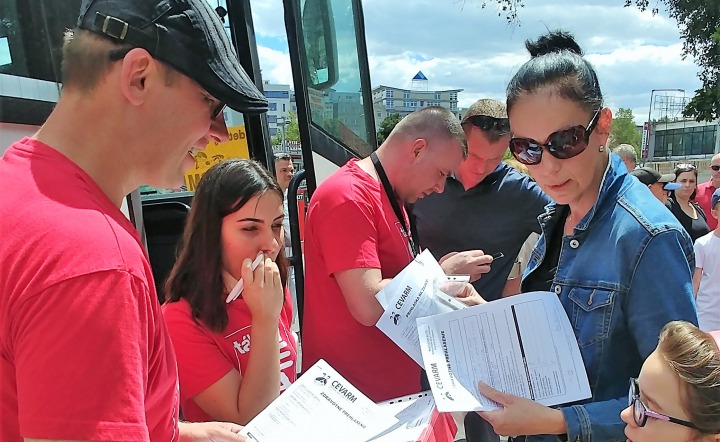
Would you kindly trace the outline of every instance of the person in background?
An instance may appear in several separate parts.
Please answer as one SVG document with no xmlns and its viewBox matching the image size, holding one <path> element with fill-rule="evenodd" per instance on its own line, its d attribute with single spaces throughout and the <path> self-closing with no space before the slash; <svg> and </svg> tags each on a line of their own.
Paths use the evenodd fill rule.
<svg viewBox="0 0 720 442">
<path fill-rule="evenodd" d="M 624 434 L 628 441 L 637 442 L 720 442 L 720 331 L 705 333 L 692 324 L 682 321 L 672 321 L 665 326 L 660 334 L 658 345 L 644 363 L 637 379 L 630 379 L 627 408 L 622 411 L 621 418 L 626 424 Z"/>
<path fill-rule="evenodd" d="M 698 185 L 695 200 L 703 210 L 706 215 L 711 211 L 711 198 L 716 189 L 720 188 L 720 152 L 712 157 L 710 167 L 711 178 L 706 182 Z M 714 230 L 718 224 L 718 220 L 711 217 L 707 217 L 707 222 L 710 229 Z"/>
<path fill-rule="evenodd" d="M 635 148 L 629 144 L 621 144 L 616 147 L 612 151 L 619 156 L 620 156 L 628 171 L 631 172 L 636 169 L 637 165 L 637 156 Z"/>
<path fill-rule="evenodd" d="M 707 221 L 707 216 L 700 206 L 694 200 L 696 195 L 698 174 L 697 169 L 693 164 L 679 164 L 674 168 L 675 182 L 681 185 L 678 189 L 672 191 L 666 203 L 667 206 L 680 223 L 689 234 L 693 242 L 710 231 Z"/>
<path fill-rule="evenodd" d="M 285 255 L 288 259 L 292 259 L 292 252 L 290 230 L 290 223 L 288 213 L 288 189 L 290 182 L 295 174 L 295 170 L 290 153 L 274 153 L 274 169 L 277 182 L 283 193 L 283 204 L 285 216 L 283 220 L 284 240 Z M 294 268 L 289 266 L 287 279 L 292 299 L 294 315 L 293 321 L 297 320 L 297 299 L 295 283 Z"/>
<path fill-rule="evenodd" d="M 697 239 L 694 246 L 696 261 L 696 267 L 693 281 L 699 320 L 699 326 L 703 331 L 720 330 L 720 227 L 716 227 L 715 230 Z M 712 194 L 710 216 L 716 221 L 720 215 L 720 188 Z"/>
<path fill-rule="evenodd" d="M 480 99 L 470 106 L 461 123 L 468 145 L 468 155 L 448 179 L 443 192 L 429 195 L 413 204 L 411 214 L 418 233 L 418 242 L 422 248 L 428 248 L 436 258 L 444 257 L 455 251 L 492 255 L 501 251 L 505 256 L 494 261 L 490 272 L 481 276 L 461 265 L 448 271 L 454 274 L 469 274 L 476 291 L 487 301 L 500 299 L 505 291 L 519 293 L 519 278 L 508 280 L 521 247 L 530 234 L 541 230 L 537 218 L 551 201 L 530 178 L 502 162 L 510 137 L 506 106 L 494 99 Z M 491 427 L 474 413 L 470 413 L 464 418 L 467 441 L 492 439 L 498 440 Z"/>
<path fill-rule="evenodd" d="M 486 301 L 500 299 L 521 247 L 531 233 L 540 231 L 538 218 L 550 200 L 530 177 L 517 171 L 502 161 L 510 138 L 506 107 L 502 102 L 490 99 L 480 99 L 469 108 L 461 124 L 468 142 L 468 156 L 458 167 L 456 172 L 448 178 L 443 192 L 429 195 L 413 204 L 411 210 L 418 233 L 418 241 L 422 248 L 428 248 L 438 259 L 454 251 L 480 250 L 484 253 L 491 254 L 501 252 L 505 255 L 494 262 L 490 272 L 472 279 L 475 288 Z M 471 270 L 460 267 L 451 270 L 456 274 L 472 274 Z"/>
<path fill-rule="evenodd" d="M 245 425 L 270 403 L 296 379 L 297 345 L 291 331 L 292 306 L 286 286 L 287 262 L 283 255 L 282 192 L 277 183 L 258 162 L 235 158 L 215 165 L 204 174 L 197 187 L 176 262 L 166 283 L 167 302 L 162 307 L 178 360 L 181 402 L 184 418 L 191 421 L 223 420 Z M 229 299 L 229 295 L 241 278 L 245 287 L 236 300 Z M 254 271 L 250 265 L 260 253 L 264 257 Z"/>
<path fill-rule="evenodd" d="M 681 185 L 674 182 L 675 178 L 675 174 L 661 174 L 652 168 L 646 167 L 634 169 L 631 173 L 634 176 L 643 184 L 647 186 L 651 192 L 661 203 L 666 204 L 668 199 L 669 192 L 679 189 Z"/>
<path fill-rule="evenodd" d="M 510 81 L 507 90 L 508 113 L 513 137 L 510 141 L 510 149 L 516 159 L 526 165 L 534 179 L 554 202 L 540 218 L 542 233 L 532 254 L 522 282 L 522 291 L 550 291 L 557 294 L 567 314 L 576 337 L 588 377 L 592 396 L 586 400 L 553 408 L 481 385 L 480 392 L 501 405 L 501 409 L 480 413 L 500 435 L 525 435 L 530 442 L 566 440 L 576 442 L 624 440 L 620 413 L 626 402 L 627 380 L 639 373 L 642 363 L 654 350 L 660 330 L 668 322 L 677 318 L 697 323 L 692 289 L 693 253 L 691 240 L 673 216 L 638 180 L 628 174 L 620 158 L 605 150 L 612 123 L 612 111 L 605 106 L 597 74 L 571 35 L 561 31 L 554 31 L 526 43 L 531 56 Z"/>
<path fill-rule="evenodd" d="M 36 134 L 12 144 L 0 160 L 0 231 L 6 233 L 0 247 L 0 440 L 6 442 L 47 440 L 106 441 L 242 441 L 237 424 L 179 422 L 178 365 L 160 308 L 151 269 L 138 232 L 120 209 L 126 196 L 143 184 L 161 188 L 177 188 L 183 181 L 185 171 L 195 166 L 194 154 L 211 142 L 226 142 L 228 135 L 222 111 L 226 104 L 241 113 L 266 112 L 268 102 L 243 70 L 217 14 L 205 0 L 83 0 L 76 28 L 66 33 L 62 61 L 62 93 L 50 116 Z"/>
</svg>

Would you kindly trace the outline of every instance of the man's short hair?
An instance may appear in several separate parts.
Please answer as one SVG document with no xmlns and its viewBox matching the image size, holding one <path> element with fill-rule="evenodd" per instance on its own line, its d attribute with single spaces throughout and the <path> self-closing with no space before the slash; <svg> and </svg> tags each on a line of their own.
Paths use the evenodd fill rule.
<svg viewBox="0 0 720 442">
<path fill-rule="evenodd" d="M 292 157 L 289 153 L 281 152 L 277 152 L 273 154 L 274 158 L 274 161 L 288 160 L 292 161 Z"/>
<path fill-rule="evenodd" d="M 465 115 L 463 116 L 462 123 L 466 123 L 468 119 L 478 115 L 501 119 L 506 119 L 508 118 L 506 105 L 500 101 L 492 99 L 479 99 L 469 107 Z"/>
<path fill-rule="evenodd" d="M 431 106 L 412 112 L 400 120 L 391 133 L 389 138 L 394 136 L 398 136 L 422 138 L 433 140 L 441 139 L 445 140 L 452 139 L 456 140 L 462 146 L 463 156 L 467 156 L 467 143 L 465 134 L 456 116 L 449 110 L 445 108 L 437 106 Z"/>
<path fill-rule="evenodd" d="M 464 116 L 461 123 L 466 132 L 472 130 L 473 126 L 479 129 L 490 143 L 495 143 L 510 133 L 510 128 L 506 105 L 498 100 L 488 99 L 481 99 L 472 104 Z"/>
<path fill-rule="evenodd" d="M 637 156 L 635 148 L 629 144 L 621 144 L 613 149 L 613 152 L 620 156 L 620 157 L 624 159 L 626 158 L 636 163 L 637 163 Z"/>
</svg>

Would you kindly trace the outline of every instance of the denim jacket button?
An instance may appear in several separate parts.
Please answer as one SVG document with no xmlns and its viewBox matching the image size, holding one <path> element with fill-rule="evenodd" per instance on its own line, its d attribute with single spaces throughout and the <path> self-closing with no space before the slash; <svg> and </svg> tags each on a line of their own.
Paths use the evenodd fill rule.
<svg viewBox="0 0 720 442">
<path fill-rule="evenodd" d="M 554 288 L 554 290 L 555 294 L 559 295 L 560 294 L 562 290 L 561 286 L 557 285 Z"/>
<path fill-rule="evenodd" d="M 574 249 L 577 249 L 579 246 L 580 245 L 578 240 L 574 239 L 570 241 L 570 247 Z"/>
</svg>

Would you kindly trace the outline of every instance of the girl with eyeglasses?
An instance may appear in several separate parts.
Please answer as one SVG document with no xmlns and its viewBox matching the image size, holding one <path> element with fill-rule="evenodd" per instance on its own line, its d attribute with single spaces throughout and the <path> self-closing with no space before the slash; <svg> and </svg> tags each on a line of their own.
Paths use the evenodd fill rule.
<svg viewBox="0 0 720 442">
<path fill-rule="evenodd" d="M 628 397 L 628 407 L 620 414 L 626 424 L 625 435 L 630 442 L 683 442 L 687 441 L 706 442 L 720 442 L 720 347 L 720 331 L 707 333 L 684 321 L 673 321 L 666 325 L 661 332 L 657 348 L 646 360 L 637 379 L 631 379 Z"/>
<path fill-rule="evenodd" d="M 527 441 L 625 441 L 620 413 L 626 404 L 627 380 L 639 373 L 642 363 L 655 348 L 659 332 L 665 324 L 676 318 L 697 323 L 692 284 L 694 265 L 692 243 L 676 219 L 652 194 L 648 188 L 628 173 L 620 157 L 605 150 L 612 123 L 612 112 L 603 105 L 603 98 L 596 73 L 571 35 L 555 31 L 526 44 L 532 57 L 514 76 L 507 88 L 507 105 L 511 131 L 510 148 L 515 158 L 527 166 L 532 177 L 554 201 L 539 218 L 543 233 L 531 255 L 522 283 L 522 292 L 537 290 L 551 291 L 558 295 L 572 324 L 590 382 L 592 397 L 580 402 L 551 408 L 482 386 L 480 392 L 501 404 L 502 409 L 480 413 L 500 435 L 527 435 Z"/>
<path fill-rule="evenodd" d="M 667 203 L 668 207 L 688 233 L 693 241 L 705 235 L 710 232 L 710 228 L 707 222 L 707 216 L 699 205 L 694 201 L 697 191 L 698 170 L 693 164 L 678 164 L 675 168 L 675 182 L 681 185 L 679 189 L 672 191 L 669 195 Z"/>
</svg>

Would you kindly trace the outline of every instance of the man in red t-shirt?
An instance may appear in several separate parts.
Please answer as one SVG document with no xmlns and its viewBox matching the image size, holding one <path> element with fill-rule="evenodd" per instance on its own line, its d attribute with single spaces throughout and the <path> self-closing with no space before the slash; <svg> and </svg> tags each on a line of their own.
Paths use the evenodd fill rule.
<svg viewBox="0 0 720 442">
<path fill-rule="evenodd" d="M 442 192 L 446 177 L 453 172 L 467 153 L 465 138 L 458 120 L 446 108 L 430 107 L 414 112 L 403 119 L 373 156 L 358 161 L 352 160 L 324 181 L 312 196 L 307 216 L 305 248 L 306 275 L 304 313 L 302 335 L 304 371 L 322 358 L 372 400 L 380 401 L 420 391 L 420 367 L 375 326 L 383 311 L 374 295 L 413 259 L 414 253 L 407 216 L 402 203 L 411 203 L 433 192 Z M 478 265 L 487 267 L 492 257 L 482 257 Z"/>
<path fill-rule="evenodd" d="M 705 213 L 707 218 L 706 220 L 711 230 L 715 230 L 718 224 L 718 220 L 710 214 L 711 208 L 711 199 L 712 195 L 717 188 L 720 188 L 720 154 L 717 154 L 712 157 L 710 166 L 711 172 L 711 177 L 709 181 L 698 185 L 695 200 L 698 203 Z"/>
<path fill-rule="evenodd" d="M 151 270 L 136 230 L 119 209 L 126 195 L 142 184 L 168 188 L 180 185 L 185 170 L 194 165 L 193 151 L 203 148 L 210 140 L 224 141 L 228 133 L 221 113 L 224 103 L 242 112 L 266 111 L 267 102 L 242 70 L 217 15 L 205 0 L 174 2 L 155 0 L 84 0 L 75 30 L 66 36 L 62 65 L 63 94 L 47 121 L 35 135 L 12 144 L 0 161 L 0 233 L 0 392 L 0 441 L 7 442 L 46 440 L 145 441 L 242 441 L 237 425 L 222 423 L 187 424 L 178 422 L 179 397 L 176 359 L 156 295 Z"/>
</svg>

